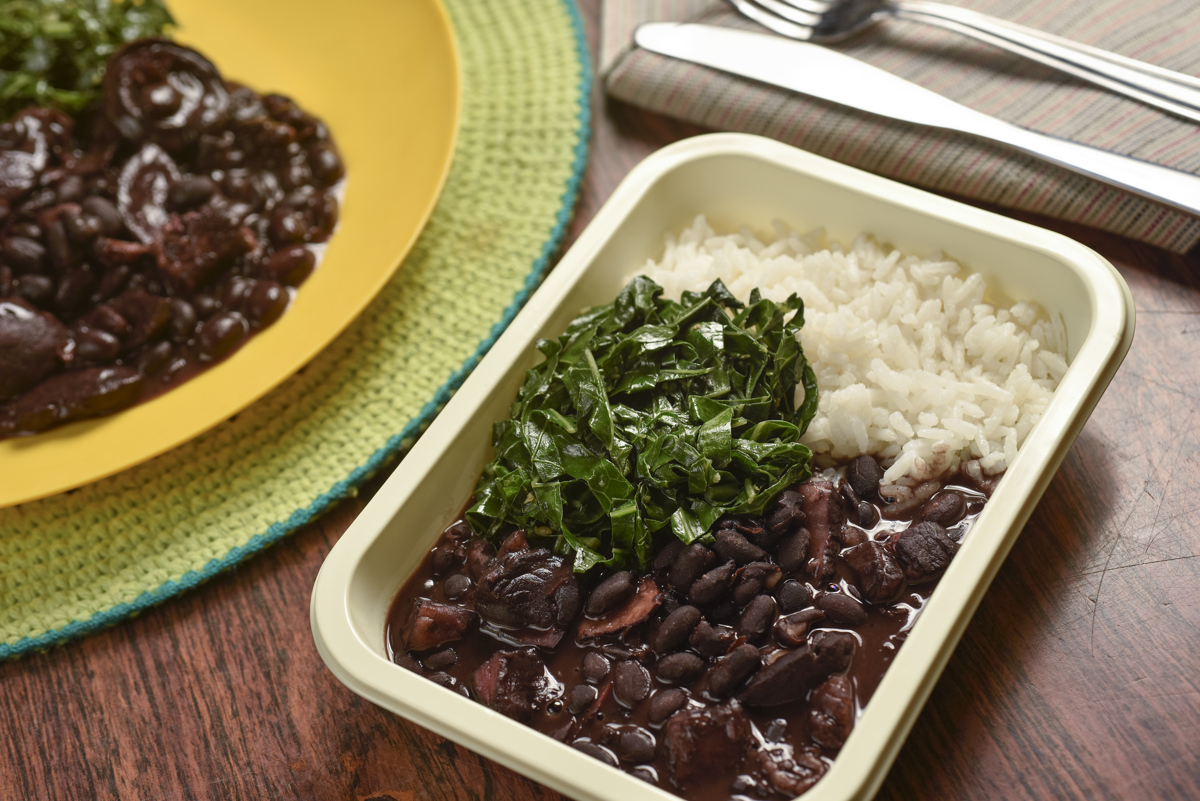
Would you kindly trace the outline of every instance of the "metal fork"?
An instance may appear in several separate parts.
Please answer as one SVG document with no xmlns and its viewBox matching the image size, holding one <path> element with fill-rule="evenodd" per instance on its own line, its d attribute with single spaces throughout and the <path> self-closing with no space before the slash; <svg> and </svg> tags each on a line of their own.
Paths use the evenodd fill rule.
<svg viewBox="0 0 1200 801">
<path fill-rule="evenodd" d="M 1200 124 L 1200 79 L 965 9 L 922 0 L 729 0 L 739 12 L 779 34 L 795 39 L 820 43 L 844 39 L 876 22 L 889 17 L 931 24 L 977 39 Z"/>
</svg>

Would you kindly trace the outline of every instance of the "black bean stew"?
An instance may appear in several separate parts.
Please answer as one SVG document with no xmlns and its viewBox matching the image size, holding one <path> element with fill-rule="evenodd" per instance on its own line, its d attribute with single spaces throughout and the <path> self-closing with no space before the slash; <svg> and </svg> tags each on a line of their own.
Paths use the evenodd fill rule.
<svg viewBox="0 0 1200 801">
<path fill-rule="evenodd" d="M 387 641 L 393 661 L 591 755 L 693 801 L 794 797 L 823 777 L 990 491 L 962 474 L 949 481 L 880 486 L 882 470 L 868 455 L 852 462 L 837 480 L 812 479 L 778 495 L 763 518 L 724 518 L 708 542 L 688 545 L 673 539 L 658 550 L 650 571 L 609 573 L 581 585 L 567 561 L 527 542 L 525 531 L 511 532 L 498 548 L 479 538 L 460 520 L 447 529 L 390 609 Z"/>
<path fill-rule="evenodd" d="M 281 95 L 264 95 L 223 79 L 211 62 L 193 50 L 166 41 L 144 40 L 129 44 L 108 61 L 101 106 L 74 119 L 54 109 L 28 108 L 0 126 L 0 437 L 34 433 L 67 421 L 109 413 L 158 395 L 234 351 L 252 334 L 277 320 L 290 303 L 290 291 L 307 277 L 317 262 L 312 244 L 327 241 L 337 221 L 338 203 L 333 189 L 344 177 L 343 164 L 324 124 Z"/>
</svg>

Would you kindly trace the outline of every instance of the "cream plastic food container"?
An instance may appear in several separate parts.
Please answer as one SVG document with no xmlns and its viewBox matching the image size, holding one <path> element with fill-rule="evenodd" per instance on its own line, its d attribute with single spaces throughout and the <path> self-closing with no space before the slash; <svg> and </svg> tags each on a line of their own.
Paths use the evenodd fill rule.
<svg viewBox="0 0 1200 801">
<path fill-rule="evenodd" d="M 488 458 L 492 422 L 505 418 L 526 370 L 536 359 L 535 340 L 555 336 L 585 307 L 611 302 L 632 272 L 660 253 L 665 232 L 680 230 L 703 212 L 718 231 L 747 225 L 763 231 L 778 218 L 801 232 L 824 226 L 831 241 L 849 242 L 862 231 L 919 257 L 941 250 L 1012 298 L 1034 300 L 1066 323 L 1070 366 L 1047 412 L 1028 438 L 946 572 L 831 769 L 805 796 L 805 801 L 868 799 L 876 792 L 983 595 L 1059 465 L 1129 348 L 1134 328 L 1132 297 L 1116 270 L 1094 251 L 1061 235 L 908 187 L 767 139 L 739 134 L 714 134 L 686 140 L 654 153 L 629 175 L 329 554 L 315 582 L 310 621 L 318 650 L 331 671 L 355 693 L 563 793 L 580 800 L 678 798 L 389 662 L 385 648 L 385 619 L 394 596 L 449 523 L 461 513 Z"/>
</svg>

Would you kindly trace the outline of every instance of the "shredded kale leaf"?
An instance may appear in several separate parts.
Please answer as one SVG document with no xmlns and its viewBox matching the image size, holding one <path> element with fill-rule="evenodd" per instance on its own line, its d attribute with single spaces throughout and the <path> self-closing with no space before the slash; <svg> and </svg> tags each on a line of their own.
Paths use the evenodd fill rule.
<svg viewBox="0 0 1200 801">
<path fill-rule="evenodd" d="M 99 96 L 107 59 L 124 43 L 140 38 L 160 36 L 173 19 L 161 0 L 0 0 L 0 119 L 7 119 L 29 105 L 54 106 L 70 113 L 81 111 Z"/>
<path fill-rule="evenodd" d="M 477 535 L 495 539 L 512 527 L 524 528 L 532 538 L 552 538 L 555 552 L 574 555 L 575 570 L 583 573 L 597 565 L 620 567 L 649 564 L 656 533 L 668 530 L 682 542 L 707 541 L 711 526 L 725 514 L 758 515 L 779 491 L 810 476 L 811 451 L 798 441 L 816 412 L 817 384 L 796 337 L 803 323 L 803 302 L 794 294 L 781 306 L 754 293 L 743 305 L 717 280 L 704 293 L 686 292 L 679 303 L 661 298 L 662 287 L 642 276 L 628 284 L 612 304 L 583 312 L 558 339 L 538 341 L 544 361 L 528 372 L 508 419 L 493 425 L 494 460 L 485 468 L 466 518 Z M 804 386 L 804 402 L 795 406 L 796 385 Z"/>
</svg>

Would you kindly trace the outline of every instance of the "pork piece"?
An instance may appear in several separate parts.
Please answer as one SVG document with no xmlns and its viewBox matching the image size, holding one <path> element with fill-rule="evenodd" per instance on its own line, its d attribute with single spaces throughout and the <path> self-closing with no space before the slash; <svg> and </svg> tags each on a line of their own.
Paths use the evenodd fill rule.
<svg viewBox="0 0 1200 801">
<path fill-rule="evenodd" d="M 833 484 L 823 480 L 811 480 L 799 485 L 798 491 L 803 501 L 803 507 L 807 528 L 810 534 L 808 572 L 816 578 L 821 579 L 831 574 L 834 568 L 831 558 L 836 554 L 837 546 L 836 541 L 843 525 L 842 508 Z"/>
<path fill-rule="evenodd" d="M 68 342 L 68 331 L 53 315 L 39 310 L 21 297 L 0 298 L 0 401 L 10 398 L 32 387 L 60 365 L 60 356 Z"/>
<path fill-rule="evenodd" d="M 854 703 L 854 691 L 852 683 L 846 674 L 841 673 L 833 675 L 811 692 L 809 718 L 810 730 L 813 741 L 823 747 L 833 749 L 841 748 L 851 731 L 855 722 Z"/>
<path fill-rule="evenodd" d="M 758 762 L 770 787 L 785 796 L 792 797 L 807 792 L 824 774 L 827 767 L 816 748 L 790 749 L 776 747 L 764 749 L 758 752 Z"/>
<path fill-rule="evenodd" d="M 136 402 L 143 388 L 143 377 L 135 368 L 124 366 L 79 369 L 53 375 L 19 397 L 0 407 L 0 437 L 15 432 L 35 433 L 64 422 L 83 419 L 106 414 L 125 408 Z"/>
<path fill-rule="evenodd" d="M 257 247 L 258 241 L 253 231 L 242 223 L 247 209 L 236 205 L 220 206 L 209 204 L 180 215 L 170 215 L 156 231 L 159 267 L 162 273 L 187 292 L 193 292 L 206 286 L 239 257 L 251 252 Z"/>
<path fill-rule="evenodd" d="M 636 593 L 622 605 L 601 617 L 593 619 L 586 619 L 580 622 L 577 630 L 579 639 L 589 639 L 624 630 L 644 621 L 660 603 L 660 591 L 654 580 L 647 575 L 640 580 Z"/>
<path fill-rule="evenodd" d="M 680 788 L 696 785 L 727 773 L 740 765 L 754 743 L 750 721 L 735 700 L 705 709 L 684 708 L 670 717 L 664 727 L 663 744 L 671 781 L 675 787 Z"/>
<path fill-rule="evenodd" d="M 499 626 L 511 628 L 528 627 L 545 630 L 554 628 L 563 629 L 579 610 L 579 594 L 570 563 L 544 549 L 526 549 L 505 553 L 506 542 L 486 573 L 479 578 L 474 595 L 475 608 L 484 619 Z"/>
<path fill-rule="evenodd" d="M 844 671 L 848 668 L 853 657 L 856 641 L 850 633 L 837 631 L 817 631 L 808 644 L 786 654 L 759 671 L 739 697 L 746 706 L 774 706 L 805 698 L 809 691 L 831 674 Z"/>
<path fill-rule="evenodd" d="M 474 672 L 472 680 L 476 695 L 479 701 L 509 717 L 524 722 L 529 720 L 534 713 L 558 696 L 560 689 L 557 684 L 548 678 L 544 663 L 534 649 L 500 650 Z"/>
<path fill-rule="evenodd" d="M 867 541 L 848 549 L 842 554 L 842 558 L 858 578 L 858 587 L 864 599 L 870 604 L 885 604 L 894 601 L 904 589 L 905 585 L 904 571 L 897 561 L 881 542 Z"/>
<path fill-rule="evenodd" d="M 960 545 L 952 539 L 944 528 L 936 523 L 925 521 L 917 524 L 902 532 L 895 542 L 896 556 L 904 570 L 904 574 L 908 581 L 915 584 L 930 580 L 947 567 Z"/>
<path fill-rule="evenodd" d="M 475 613 L 461 607 L 438 603 L 422 598 L 416 600 L 411 611 L 402 628 L 401 646 L 406 651 L 424 651 L 438 647 L 461 638 L 475 620 Z"/>
</svg>

